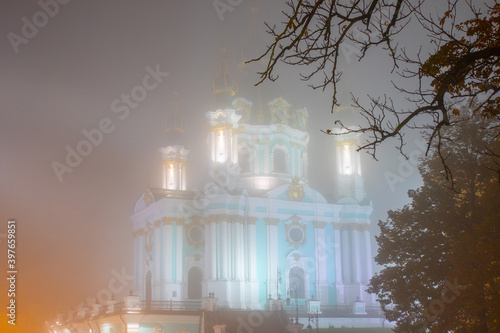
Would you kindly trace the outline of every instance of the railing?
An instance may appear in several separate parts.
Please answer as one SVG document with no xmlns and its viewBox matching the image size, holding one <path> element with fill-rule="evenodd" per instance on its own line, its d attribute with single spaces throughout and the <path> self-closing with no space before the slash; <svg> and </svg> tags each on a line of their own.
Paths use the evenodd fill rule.
<svg viewBox="0 0 500 333">
<path fill-rule="evenodd" d="M 320 317 L 373 317 L 378 317 L 382 318 L 383 314 L 379 306 L 366 306 L 365 309 L 367 314 L 365 315 L 353 314 L 352 306 L 346 305 L 321 305 L 320 309 L 321 313 L 317 315 Z M 290 305 L 284 304 L 284 309 L 287 313 L 290 318 L 295 318 L 297 314 L 297 305 L 292 302 Z M 306 305 L 299 302 L 298 309 L 298 314 L 299 318 L 303 318 L 309 316 Z"/>
<path fill-rule="evenodd" d="M 151 301 L 149 305 L 144 299 L 141 303 L 141 309 L 146 310 L 158 310 L 181 311 L 198 311 L 201 307 L 201 301 L 197 300 L 179 301 Z"/>
<path fill-rule="evenodd" d="M 366 314 L 353 314 L 352 310 L 352 306 L 346 305 L 326 305 L 322 304 L 320 308 L 321 313 L 318 314 L 318 317 L 348 317 L 346 318 L 359 317 L 382 318 L 384 317 L 380 306 L 365 306 Z M 201 307 L 201 300 L 173 301 L 152 301 L 148 304 L 143 299 L 140 303 L 140 311 L 200 311 Z M 67 322 L 112 314 L 123 313 L 129 311 L 126 307 L 124 302 L 118 302 L 111 305 L 103 306 L 97 309 L 90 309 L 82 313 L 76 313 L 69 318 L 65 318 Z M 298 307 L 294 300 L 289 304 L 283 304 L 284 310 L 286 311 L 289 318 L 296 318 L 298 309 L 298 318 L 306 318 L 310 315 L 307 311 L 307 307 L 305 303 L 299 301 Z"/>
</svg>

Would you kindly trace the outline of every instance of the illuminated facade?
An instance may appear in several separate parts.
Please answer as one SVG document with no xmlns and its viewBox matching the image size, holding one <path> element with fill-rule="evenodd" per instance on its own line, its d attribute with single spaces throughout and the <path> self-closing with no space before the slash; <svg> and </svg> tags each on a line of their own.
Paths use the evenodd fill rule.
<svg viewBox="0 0 500 333">
<path fill-rule="evenodd" d="M 162 188 L 148 188 L 137 202 L 133 216 L 136 283 L 135 291 L 145 302 L 198 300 L 213 293 L 217 296 L 219 307 L 237 309 L 264 309 L 269 299 L 297 298 L 302 303 L 312 299 L 318 300 L 324 309 L 335 306 L 351 306 L 356 300 L 368 306 L 376 305 L 373 296 L 365 292 L 372 274 L 372 261 L 369 218 L 372 208 L 365 198 L 359 157 L 355 150 L 358 136 L 337 136 L 335 146 L 337 161 L 337 202 L 328 202 L 323 195 L 309 186 L 307 177 L 309 137 L 306 128 L 308 114 L 306 109 L 295 110 L 281 97 L 268 103 L 268 124 L 252 125 L 252 102 L 237 97 L 228 107 L 206 112 L 208 123 L 209 174 L 211 180 L 199 191 L 186 190 L 186 168 L 187 152 L 182 146 L 170 146 L 160 150 L 163 156 L 164 174 Z"/>
<path fill-rule="evenodd" d="M 284 99 L 278 98 L 268 102 L 266 111 L 243 98 L 235 98 L 237 86 L 227 73 L 227 65 L 223 61 L 217 79 L 212 82 L 212 91 L 219 99 L 217 107 L 205 113 L 207 124 L 206 138 L 200 136 L 199 145 L 206 143 L 208 161 L 204 171 L 198 165 L 197 170 L 209 175 L 209 181 L 197 190 L 190 189 L 188 169 L 189 151 L 182 144 L 183 123 L 176 102 L 172 107 L 172 117 L 165 123 L 165 130 L 169 133 L 166 147 L 159 149 L 162 166 L 161 182 L 158 187 L 148 187 L 137 201 L 131 218 L 134 237 L 134 291 L 121 302 L 111 299 L 105 304 L 93 304 L 91 308 L 82 307 L 75 313 L 60 316 L 49 328 L 49 332 L 110 332 L 154 333 L 171 332 L 298 332 L 300 327 L 308 323 L 308 316 L 315 312 L 318 326 L 375 327 L 383 324 L 374 296 L 365 292 L 372 274 L 372 263 L 370 225 L 371 204 L 365 197 L 360 159 L 355 150 L 359 137 L 355 135 L 335 136 L 331 151 L 336 157 L 336 171 L 326 166 L 324 172 L 335 172 L 337 200 L 330 202 L 308 184 L 309 161 L 308 156 L 307 109 L 295 109 Z M 299 324 L 288 321 L 288 314 L 300 316 Z"/>
</svg>

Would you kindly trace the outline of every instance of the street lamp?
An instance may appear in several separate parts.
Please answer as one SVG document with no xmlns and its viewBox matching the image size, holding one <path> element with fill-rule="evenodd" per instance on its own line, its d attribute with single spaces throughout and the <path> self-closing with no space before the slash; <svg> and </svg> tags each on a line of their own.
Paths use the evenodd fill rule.
<svg viewBox="0 0 500 333">
<path fill-rule="evenodd" d="M 294 291 L 295 296 L 296 306 L 296 313 L 295 324 L 298 324 L 298 293 L 296 289 L 297 288 L 294 288 L 295 292 Z M 289 305 L 290 305 L 290 295 L 293 290 L 291 289 L 289 289 L 287 293 L 288 295 L 287 294 L 286 304 Z M 293 320 L 292 321 L 293 323 Z"/>
<path fill-rule="evenodd" d="M 319 332 L 319 316 L 318 311 L 311 311 L 309 314 L 307 330 L 307 333 L 311 333 L 312 331 L 312 329 L 311 322 L 316 324 L 316 331 Z"/>
</svg>

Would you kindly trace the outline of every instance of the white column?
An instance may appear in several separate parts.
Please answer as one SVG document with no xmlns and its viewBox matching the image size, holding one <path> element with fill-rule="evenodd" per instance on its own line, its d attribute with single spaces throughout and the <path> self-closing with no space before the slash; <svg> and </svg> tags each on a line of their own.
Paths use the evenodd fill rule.
<svg viewBox="0 0 500 333">
<path fill-rule="evenodd" d="M 342 260 L 341 241 L 341 232 L 343 232 L 339 229 L 340 225 L 339 223 L 334 223 L 333 227 L 334 239 L 334 246 L 335 264 L 335 268 L 336 284 L 343 284 L 343 278 L 342 274 L 343 268 Z"/>
<path fill-rule="evenodd" d="M 162 161 L 162 168 L 163 174 L 162 183 L 162 187 L 163 189 L 167 189 L 167 169 L 166 162 L 164 161 Z"/>
<path fill-rule="evenodd" d="M 351 268 L 351 260 L 350 247 L 348 246 L 352 243 L 350 243 L 349 230 L 348 231 L 344 224 L 343 227 L 341 231 L 342 235 L 342 262 L 343 280 L 345 284 L 350 284 L 352 283 Z"/>
<path fill-rule="evenodd" d="M 267 288 L 268 292 L 277 297 L 274 293 L 276 292 L 277 273 L 278 261 L 277 254 L 278 256 L 277 228 L 277 224 L 280 219 L 274 218 L 267 218 L 265 219 L 267 226 L 267 237 L 268 259 L 268 265 L 267 269 L 268 281 Z"/>
<path fill-rule="evenodd" d="M 248 225 L 248 243 L 249 259 L 250 281 L 252 282 L 256 282 L 257 280 L 257 270 L 256 239 L 256 225 L 255 220 L 252 224 L 249 220 Z"/>
<path fill-rule="evenodd" d="M 182 224 L 183 223 L 178 220 L 176 222 L 176 283 L 182 283 L 183 281 L 183 245 L 183 228 Z"/>
<path fill-rule="evenodd" d="M 134 267 L 133 265 L 135 279 L 134 277 L 134 289 L 137 293 L 138 287 L 140 270 L 139 272 L 139 260 L 138 251 L 139 247 L 138 243 L 138 236 L 137 232 L 134 232 Z"/>
<path fill-rule="evenodd" d="M 219 240 L 217 232 L 217 226 L 214 220 L 213 219 L 210 223 L 211 235 L 212 239 L 210 243 L 211 244 L 210 251 L 210 259 L 209 259 L 211 264 L 210 275 L 211 280 L 215 280 L 218 278 L 217 265 L 217 241 Z"/>
<path fill-rule="evenodd" d="M 221 279 L 226 280 L 228 279 L 228 242 L 227 225 L 227 221 L 222 221 L 219 223 L 219 227 L 221 232 L 220 254 L 221 260 Z"/>
<path fill-rule="evenodd" d="M 212 276 L 211 267 L 211 243 L 213 239 L 208 221 L 205 221 L 204 230 L 205 228 L 205 236 L 204 243 L 205 251 L 204 272 L 204 282 L 211 280 L 211 274 Z"/>
<path fill-rule="evenodd" d="M 184 161 L 181 168 L 181 176 L 182 182 L 180 190 L 186 190 L 187 187 L 186 182 L 186 166 Z"/>
<path fill-rule="evenodd" d="M 235 236 L 236 234 L 235 241 L 235 247 L 236 251 L 235 256 L 235 276 L 238 281 L 243 281 L 245 276 L 244 253 L 243 248 L 244 250 L 243 227 L 241 221 L 238 221 L 235 225 L 236 229 Z"/>
<path fill-rule="evenodd" d="M 172 180 L 174 188 L 175 189 L 177 190 L 180 189 L 180 185 L 179 170 L 179 162 L 178 160 L 174 162 L 172 166 L 173 180 Z"/>
<path fill-rule="evenodd" d="M 157 220 L 154 224 L 154 249 L 155 253 L 154 260 L 154 280 L 152 284 L 153 285 L 152 296 L 153 299 L 160 300 L 162 295 L 161 294 L 161 285 L 162 287 L 161 278 L 161 264 L 163 257 L 161 251 L 161 229 L 160 227 L 161 221 Z"/>
<path fill-rule="evenodd" d="M 366 285 L 368 284 L 372 276 L 372 259 L 371 250 L 370 231 L 367 229 L 362 231 L 363 247 L 364 248 L 363 255 L 363 261 L 364 272 L 362 280 L 362 283 Z M 368 224 L 367 227 L 368 229 Z"/>
<path fill-rule="evenodd" d="M 342 165 L 343 165 L 342 160 L 342 156 L 341 151 L 343 147 L 342 146 L 339 142 L 336 142 L 336 147 L 335 151 L 336 151 L 337 171 L 337 174 L 343 174 Z"/>
<path fill-rule="evenodd" d="M 326 302 L 328 301 L 328 288 L 327 284 L 326 261 L 326 246 L 325 227 L 326 223 L 321 221 L 314 221 L 315 240 L 316 274 L 316 299 Z"/>
<path fill-rule="evenodd" d="M 145 275 L 144 259 L 144 233 L 142 229 L 141 228 L 141 232 L 138 233 L 138 252 L 137 250 L 138 263 L 137 270 L 138 268 L 137 276 L 138 280 L 137 284 L 137 291 L 141 297 L 141 299 L 145 299 L 144 289 L 145 285 L 143 284 L 145 283 L 144 279 Z"/>
<path fill-rule="evenodd" d="M 164 279 L 167 284 L 172 282 L 172 265 L 173 253 L 172 230 L 172 226 L 171 221 L 167 221 L 167 223 L 164 222 L 163 229 L 163 240 L 164 248 L 163 246 L 164 261 L 163 259 L 164 267 Z"/>
<path fill-rule="evenodd" d="M 351 231 L 352 243 L 353 244 L 352 251 L 352 260 L 351 260 L 353 267 L 353 275 L 352 279 L 354 284 L 360 284 L 361 280 L 361 268 L 360 263 L 361 265 L 360 254 L 359 231 L 357 230 L 357 226 L 354 226 Z"/>
<path fill-rule="evenodd" d="M 228 256 L 228 276 L 229 280 L 233 280 L 235 272 L 234 271 L 234 250 L 235 252 L 234 246 L 233 229 L 233 225 L 234 221 L 232 221 L 228 216 L 227 226 L 227 230 Z"/>
<path fill-rule="evenodd" d="M 232 161 L 232 136 L 230 128 L 225 131 L 226 133 L 225 139 L 226 141 L 224 146 L 225 152 L 225 161 L 230 162 Z"/>
</svg>

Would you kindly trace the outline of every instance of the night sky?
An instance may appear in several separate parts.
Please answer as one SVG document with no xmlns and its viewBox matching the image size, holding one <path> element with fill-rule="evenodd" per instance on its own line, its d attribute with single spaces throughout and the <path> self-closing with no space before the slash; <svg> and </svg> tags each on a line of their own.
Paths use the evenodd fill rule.
<svg viewBox="0 0 500 333">
<path fill-rule="evenodd" d="M 16 331 L 6 324 L 7 282 L 3 277 L 0 287 L 2 303 L 0 331 L 29 332 L 43 330 L 45 320 L 54 321 L 57 313 L 70 310 L 106 289 L 117 272 L 132 275 L 132 226 L 129 220 L 137 200 L 147 186 L 160 187 L 161 161 L 158 148 L 170 144 L 162 126 L 172 110 L 175 90 L 180 111 L 185 121 L 184 146 L 189 150 L 188 189 L 200 188 L 207 178 L 206 127 L 204 112 L 211 110 L 214 100 L 210 92 L 210 83 L 217 74 L 221 48 L 225 48 L 230 73 L 240 86 L 237 96 L 256 101 L 259 64 L 243 65 L 244 61 L 257 56 L 269 41 L 263 21 L 279 23 L 284 6 L 279 2 L 245 0 L 223 13 L 218 13 L 211 0 L 160 1 L 64 1 L 60 0 L 16 1 L 1 1 L 0 9 L 0 257 L 2 276 L 7 276 L 7 221 L 12 218 L 17 221 L 16 246 L 17 281 L 16 290 Z M 354 55 L 344 57 L 342 66 L 346 71 L 341 87 L 341 102 L 348 107 L 330 114 L 331 90 L 314 91 L 298 78 L 299 69 L 279 65 L 280 79 L 274 83 L 265 82 L 260 88 L 264 104 L 281 96 L 296 108 L 306 107 L 309 112 L 309 185 L 329 197 L 333 192 L 335 171 L 333 138 L 321 133 L 320 129 L 331 128 L 335 119 L 341 118 L 349 124 L 355 124 L 359 118 L 349 107 L 351 92 L 363 97 L 368 93 L 379 95 L 394 92 L 391 87 L 390 63 L 382 50 L 372 50 L 368 61 L 358 63 Z M 376 220 L 384 218 L 387 210 L 400 207 L 407 202 L 406 190 L 419 186 L 420 179 L 414 167 L 404 169 L 393 142 L 388 142 L 379 150 L 378 162 L 361 152 L 367 194 L 374 207 L 372 223 L 376 234 Z M 152 71 L 161 72 L 154 88 L 128 112 L 115 112 L 116 100 L 143 84 L 143 78 Z M 88 153 L 70 168 L 65 161 L 69 150 L 79 147 Z M 98 128 L 109 132 L 95 138 L 97 144 L 84 148 L 85 135 Z M 131 281 L 114 296 L 120 299 L 133 287 Z M 412 134 L 408 136 L 407 153 L 417 150 Z M 391 186 L 386 179 L 389 173 L 402 178 Z M 67 165 L 58 178 L 54 165 Z M 39 14 L 45 6 L 50 15 Z M 419 37 L 403 36 L 409 42 Z M 29 30 L 34 21 L 39 27 Z"/>
</svg>

